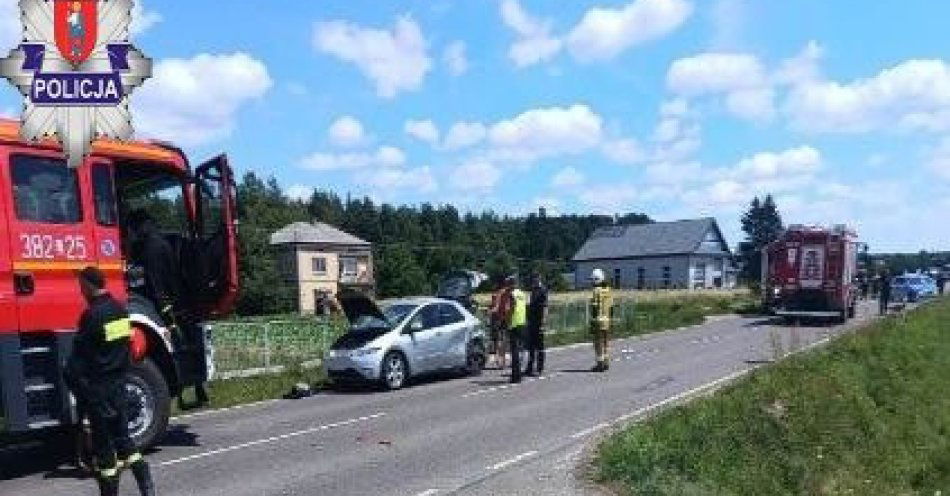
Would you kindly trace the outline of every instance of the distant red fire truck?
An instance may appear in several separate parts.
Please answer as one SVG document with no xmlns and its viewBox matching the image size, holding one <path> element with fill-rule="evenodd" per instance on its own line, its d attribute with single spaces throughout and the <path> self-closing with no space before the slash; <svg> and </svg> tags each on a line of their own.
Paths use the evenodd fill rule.
<svg viewBox="0 0 950 496">
<path fill-rule="evenodd" d="M 830 228 L 796 225 L 792 225 L 776 240 L 763 248 L 762 267 L 762 285 L 765 305 L 773 314 L 790 318 L 830 318 L 842 323 L 855 315 L 855 308 L 859 290 L 855 281 L 857 273 L 857 255 L 861 245 L 855 232 L 842 225 Z"/>
</svg>

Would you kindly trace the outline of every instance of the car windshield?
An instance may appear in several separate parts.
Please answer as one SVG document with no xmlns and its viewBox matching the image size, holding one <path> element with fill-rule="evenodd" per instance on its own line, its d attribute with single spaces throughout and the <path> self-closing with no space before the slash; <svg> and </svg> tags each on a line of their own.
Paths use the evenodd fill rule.
<svg viewBox="0 0 950 496">
<path fill-rule="evenodd" d="M 367 315 L 363 315 L 359 316 L 349 330 L 352 332 L 361 332 L 374 329 L 395 327 L 401 323 L 412 310 L 416 308 L 416 305 L 406 304 L 398 304 L 386 305 L 384 304 L 381 308 L 383 314 L 387 319 L 384 321 L 375 316 Z"/>
</svg>

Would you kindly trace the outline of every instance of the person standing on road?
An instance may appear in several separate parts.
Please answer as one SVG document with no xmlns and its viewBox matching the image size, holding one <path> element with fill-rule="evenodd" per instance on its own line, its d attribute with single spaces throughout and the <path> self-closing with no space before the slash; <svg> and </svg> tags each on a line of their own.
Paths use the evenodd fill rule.
<svg viewBox="0 0 950 496">
<path fill-rule="evenodd" d="M 946 282 L 946 277 L 942 271 L 936 277 L 936 283 L 939 297 L 940 295 L 941 297 L 944 293 Z"/>
<path fill-rule="evenodd" d="M 525 375 L 531 376 L 535 375 L 535 364 L 537 376 L 543 374 L 545 355 L 544 334 L 546 330 L 548 307 L 548 292 L 542 281 L 540 274 L 536 273 L 532 277 L 532 283 L 527 311 L 527 335 L 526 339 L 528 358 Z"/>
<path fill-rule="evenodd" d="M 885 271 L 880 277 L 879 298 L 879 315 L 884 315 L 887 313 L 891 296 L 891 286 L 889 274 Z"/>
<path fill-rule="evenodd" d="M 101 496 L 118 496 L 120 469 L 127 467 L 131 468 L 141 496 L 155 496 L 155 490 L 148 463 L 135 448 L 128 429 L 127 411 L 128 405 L 124 379 L 131 365 L 130 347 L 131 325 L 126 308 L 111 296 L 105 288 L 105 275 L 96 267 L 87 267 L 77 273 L 81 291 L 88 305 L 80 318 L 72 352 L 66 367 L 66 380 L 76 396 L 82 397 L 89 417 L 97 479 Z"/>
<path fill-rule="evenodd" d="M 593 288 L 590 304 L 590 326 L 593 337 L 593 344 L 597 362 L 591 371 L 598 372 L 606 372 L 609 367 L 609 351 L 608 347 L 609 339 L 610 315 L 612 304 L 611 290 L 606 283 L 605 277 L 602 269 L 597 268 L 593 270 L 591 277 Z"/>
<path fill-rule="evenodd" d="M 505 284 L 503 283 L 492 296 L 490 312 L 490 328 L 492 344 L 492 349 L 496 366 L 502 371 L 506 366 L 507 342 L 507 323 L 511 312 L 510 299 Z"/>
<path fill-rule="evenodd" d="M 133 211 L 129 216 L 128 226 L 134 240 L 132 246 L 132 261 L 143 270 L 144 282 L 137 291 L 154 304 L 180 350 L 196 358 L 204 355 L 205 351 L 200 327 L 190 318 L 180 319 L 184 292 L 182 287 L 178 260 L 171 246 L 161 233 L 152 216 L 143 209 Z M 186 373 L 195 389 L 196 406 L 205 406 L 209 400 L 204 383 L 206 379 L 204 370 L 191 370 Z M 180 409 L 186 409 L 181 394 L 178 400 Z M 193 359 L 191 363 L 204 363 L 199 359 Z"/>
<path fill-rule="evenodd" d="M 527 320 L 527 297 L 526 293 L 517 287 L 517 277 L 513 275 L 506 280 L 506 297 L 510 302 L 510 306 L 511 310 L 508 322 L 509 329 L 508 336 L 510 346 L 511 362 L 511 370 L 510 383 L 521 383 L 521 352 Z"/>
</svg>

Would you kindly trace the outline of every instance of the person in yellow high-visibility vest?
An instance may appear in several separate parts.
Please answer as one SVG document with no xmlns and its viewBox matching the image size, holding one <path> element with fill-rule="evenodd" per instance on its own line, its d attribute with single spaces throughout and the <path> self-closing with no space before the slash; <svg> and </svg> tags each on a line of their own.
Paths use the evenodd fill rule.
<svg viewBox="0 0 950 496">
<path fill-rule="evenodd" d="M 599 268 L 592 271 L 591 280 L 593 284 L 593 290 L 590 305 L 590 326 L 593 337 L 593 344 L 597 362 L 591 371 L 598 372 L 606 372 L 609 367 L 609 351 L 608 347 L 610 323 L 610 315 L 612 304 L 612 297 L 610 288 L 606 283 L 603 271 Z"/>
<path fill-rule="evenodd" d="M 505 296 L 510 298 L 511 306 L 511 311 L 508 326 L 511 360 L 511 371 L 510 382 L 515 383 L 520 382 L 522 373 L 521 366 L 521 357 L 522 341 L 524 337 L 525 329 L 527 322 L 527 297 L 526 293 L 517 287 L 517 280 L 516 276 L 511 276 L 506 279 L 506 289 Z"/>
</svg>

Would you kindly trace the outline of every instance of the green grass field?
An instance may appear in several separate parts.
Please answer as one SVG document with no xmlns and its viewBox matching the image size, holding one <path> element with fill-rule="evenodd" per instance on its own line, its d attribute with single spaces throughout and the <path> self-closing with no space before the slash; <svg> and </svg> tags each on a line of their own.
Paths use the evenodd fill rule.
<svg viewBox="0 0 950 496">
<path fill-rule="evenodd" d="M 606 440 L 599 448 L 592 468 L 594 478 L 624 495 L 925 495 L 950 494 L 950 309 L 949 298 L 911 312 L 904 321 L 894 316 L 843 338 L 823 350 L 815 350 L 753 373 L 746 379 L 714 395 L 665 412 L 649 421 L 628 427 Z"/>
</svg>

